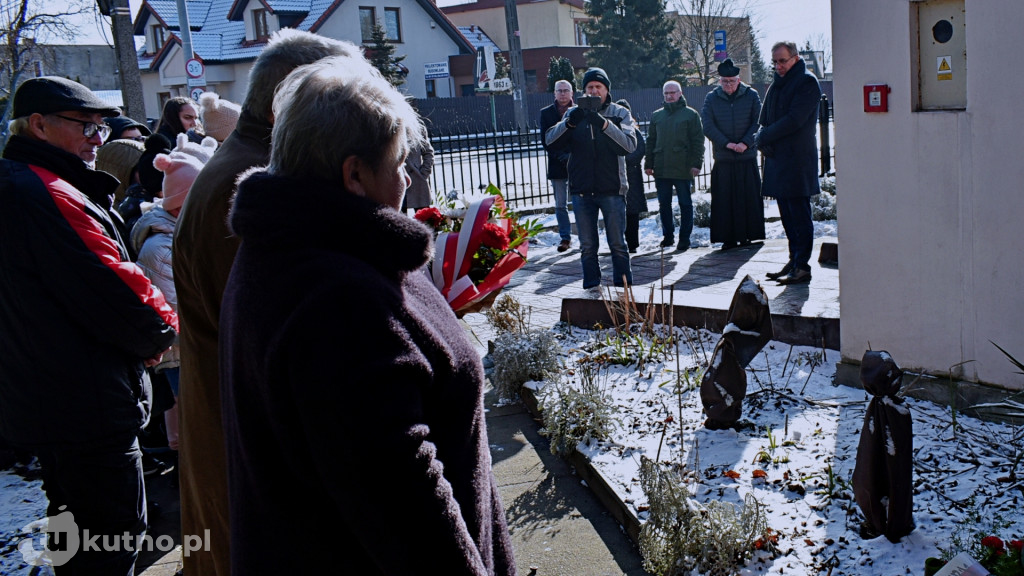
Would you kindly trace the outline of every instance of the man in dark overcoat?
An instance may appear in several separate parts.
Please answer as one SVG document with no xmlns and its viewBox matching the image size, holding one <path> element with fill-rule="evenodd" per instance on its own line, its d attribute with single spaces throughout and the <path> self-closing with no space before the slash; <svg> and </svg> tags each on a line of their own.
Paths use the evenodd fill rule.
<svg viewBox="0 0 1024 576">
<path fill-rule="evenodd" d="M 815 76 L 808 71 L 793 42 L 778 42 L 772 48 L 772 60 L 775 70 L 773 83 L 768 88 L 759 118 L 760 128 L 754 137 L 756 145 L 765 157 L 762 187 L 762 195 L 776 199 L 789 244 L 789 261 L 782 270 L 766 275 L 782 284 L 798 284 L 811 282 L 810 258 L 813 244 L 813 226 L 810 197 L 820 193 L 817 171 L 817 149 L 815 131 L 821 89 Z"/>
<path fill-rule="evenodd" d="M 269 159 L 273 115 L 271 107 L 276 86 L 294 68 L 329 56 L 350 54 L 359 49 L 355 45 L 292 29 L 283 29 L 272 37 L 250 71 L 248 89 L 236 127 L 198 175 L 180 213 L 173 243 L 173 270 L 182 327 L 179 406 L 180 447 L 179 452 L 181 525 L 184 536 L 210 534 L 205 546 L 183 557 L 184 573 L 221 576 L 230 575 L 228 489 L 218 362 L 221 298 L 240 242 L 228 229 L 227 218 L 238 176 L 253 167 L 266 165 Z"/>
</svg>

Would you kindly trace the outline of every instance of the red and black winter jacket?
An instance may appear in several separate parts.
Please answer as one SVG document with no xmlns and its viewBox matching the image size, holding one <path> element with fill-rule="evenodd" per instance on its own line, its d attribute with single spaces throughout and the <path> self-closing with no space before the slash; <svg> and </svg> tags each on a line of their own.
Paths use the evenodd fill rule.
<svg viewBox="0 0 1024 576">
<path fill-rule="evenodd" d="M 97 441 L 137 432 L 149 419 L 151 389 L 142 362 L 166 349 L 177 335 L 177 315 L 137 266 L 131 262 L 115 218 L 110 211 L 108 195 L 118 183 L 111 175 L 91 169 L 78 157 L 45 143 L 12 135 L 0 161 L 0 389 L 0 435 L 13 444 L 26 446 Z"/>
</svg>

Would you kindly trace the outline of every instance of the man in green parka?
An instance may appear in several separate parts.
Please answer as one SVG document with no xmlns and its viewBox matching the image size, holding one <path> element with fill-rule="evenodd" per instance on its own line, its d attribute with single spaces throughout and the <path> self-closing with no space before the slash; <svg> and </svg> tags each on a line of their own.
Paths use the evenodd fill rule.
<svg viewBox="0 0 1024 576">
<path fill-rule="evenodd" d="M 681 218 L 677 250 L 681 252 L 689 249 L 693 222 L 693 208 L 690 194 L 694 177 L 700 173 L 704 154 L 704 137 L 699 113 L 687 105 L 678 81 L 667 81 L 663 87 L 665 105 L 652 114 L 646 142 L 645 173 L 655 178 L 663 235 L 662 247 L 671 247 L 674 242 L 674 221 L 672 211 L 672 192 L 674 188 L 678 198 Z"/>
</svg>

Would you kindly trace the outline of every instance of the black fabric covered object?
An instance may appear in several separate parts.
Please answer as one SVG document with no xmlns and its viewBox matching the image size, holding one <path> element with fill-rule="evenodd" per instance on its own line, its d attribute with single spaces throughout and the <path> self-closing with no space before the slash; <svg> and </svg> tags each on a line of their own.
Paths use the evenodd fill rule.
<svg viewBox="0 0 1024 576">
<path fill-rule="evenodd" d="M 701 399 L 708 418 L 704 426 L 711 429 L 719 429 L 729 427 L 739 419 L 742 413 L 742 401 L 746 394 L 746 379 L 745 368 L 756 355 L 774 336 L 767 296 L 759 284 L 747 274 L 736 289 L 728 314 L 728 323 L 714 351 L 712 363 L 702 379 L 700 390 Z"/>
<path fill-rule="evenodd" d="M 884 534 L 888 540 L 895 543 L 914 529 L 913 513 L 913 436 L 911 415 L 903 399 L 896 396 L 901 387 L 903 372 L 887 352 L 868 350 L 862 360 L 860 377 L 865 390 L 874 396 L 868 405 L 861 434 L 852 482 L 855 500 L 865 516 L 869 528 L 878 534 Z"/>
</svg>

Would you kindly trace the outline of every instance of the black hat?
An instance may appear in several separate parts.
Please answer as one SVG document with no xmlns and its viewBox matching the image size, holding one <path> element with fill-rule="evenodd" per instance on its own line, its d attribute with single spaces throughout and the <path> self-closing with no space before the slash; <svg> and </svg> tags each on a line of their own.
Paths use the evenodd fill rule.
<svg viewBox="0 0 1024 576">
<path fill-rule="evenodd" d="M 152 133 L 149 127 L 144 124 L 140 123 L 128 116 L 117 116 L 113 117 L 108 117 L 104 118 L 105 122 L 112 129 L 107 141 L 116 140 L 122 138 L 122 134 L 127 130 L 133 128 L 140 130 L 141 134 L 148 137 Z"/>
<path fill-rule="evenodd" d="M 725 59 L 718 67 L 718 72 L 721 77 L 735 77 L 740 75 L 740 69 L 736 67 L 731 59 Z"/>
<path fill-rule="evenodd" d="M 21 84 L 15 92 L 12 118 L 25 117 L 35 113 L 48 114 L 65 111 L 76 111 L 97 112 L 111 117 L 120 115 L 120 109 L 102 100 L 86 87 L 76 82 L 64 78 L 52 76 L 45 76 L 30 79 Z"/>
<path fill-rule="evenodd" d="M 595 67 L 587 70 L 584 75 L 582 81 L 582 87 L 586 90 L 586 86 L 591 82 L 597 81 L 605 85 L 606 88 L 610 90 L 610 82 L 607 75 L 603 69 Z"/>
</svg>

